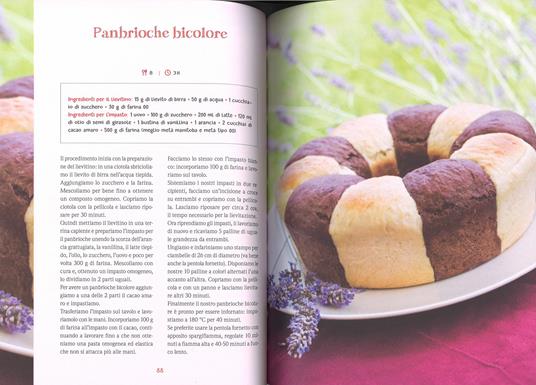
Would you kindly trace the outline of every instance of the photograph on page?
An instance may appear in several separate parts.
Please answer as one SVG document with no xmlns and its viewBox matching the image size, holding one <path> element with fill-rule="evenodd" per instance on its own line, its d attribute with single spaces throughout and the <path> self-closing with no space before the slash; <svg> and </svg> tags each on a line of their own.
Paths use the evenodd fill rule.
<svg viewBox="0 0 536 385">
<path fill-rule="evenodd" d="M 0 383 L 20 383 L 31 384 L 33 373 L 33 327 L 34 323 L 33 310 L 34 305 L 33 276 L 33 211 L 34 177 L 33 172 L 34 158 L 33 133 L 34 129 L 33 48 L 33 2 L 29 0 L 15 1 L 0 1 L 0 265 Z"/>
<path fill-rule="evenodd" d="M 534 330 L 534 276 L 536 230 L 534 219 L 536 178 L 536 3 L 528 1 L 425 0 L 365 0 L 306 3 L 277 12 L 268 18 L 268 191 L 269 199 L 268 286 L 269 322 L 268 373 L 270 385 L 338 383 L 403 384 L 441 383 L 437 379 L 451 374 L 461 384 L 467 371 L 482 380 L 492 375 L 526 384 L 536 373 L 525 354 L 536 345 Z M 501 372 L 487 368 L 486 363 L 496 365 Z"/>
</svg>

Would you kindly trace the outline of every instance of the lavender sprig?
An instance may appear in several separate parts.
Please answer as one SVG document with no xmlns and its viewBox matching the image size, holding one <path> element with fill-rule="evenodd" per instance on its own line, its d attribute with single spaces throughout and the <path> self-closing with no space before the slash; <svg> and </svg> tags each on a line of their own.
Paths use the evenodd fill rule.
<svg viewBox="0 0 536 385">
<path fill-rule="evenodd" d="M 384 0 L 385 4 L 385 9 L 387 13 L 394 22 L 399 22 L 402 18 L 402 16 L 399 10 L 395 1 L 396 0 Z"/>
<path fill-rule="evenodd" d="M 291 143 L 285 142 L 283 143 L 276 140 L 270 138 L 270 139 L 267 140 L 267 147 L 268 151 L 273 152 L 277 152 L 286 153 L 291 151 L 293 147 Z"/>
<path fill-rule="evenodd" d="M 326 34 L 326 30 L 324 26 L 317 24 L 313 24 L 311 27 L 311 31 L 315 34 L 319 36 L 325 36 Z"/>
<path fill-rule="evenodd" d="M 10 27 L 7 22 L 5 17 L 3 8 L 0 5 L 0 40 L 4 40 L 6 42 L 11 42 L 14 38 L 14 32 Z"/>
<path fill-rule="evenodd" d="M 376 32 L 378 35 L 384 42 L 388 44 L 392 44 L 396 42 L 397 38 L 397 34 L 396 31 L 390 28 L 384 24 L 377 22 L 373 25 Z"/>
<path fill-rule="evenodd" d="M 331 74 L 329 77 L 329 80 L 332 85 L 338 88 L 350 93 L 354 91 L 354 86 L 343 77 L 339 75 L 335 74 Z"/>
<path fill-rule="evenodd" d="M 294 117 L 289 114 L 286 108 L 282 106 L 278 106 L 275 111 L 276 116 L 279 121 L 284 124 L 289 126 L 293 126 L 295 124 L 295 120 Z"/>
<path fill-rule="evenodd" d="M 288 327 L 291 331 L 291 333 L 286 340 L 287 350 L 289 355 L 295 358 L 301 358 L 305 353 L 309 351 L 313 341 L 318 333 L 318 326 L 320 319 L 320 312 L 315 306 L 314 302 L 308 299 L 303 299 L 295 305 L 296 313 L 291 319 Z"/>
<path fill-rule="evenodd" d="M 440 26 L 436 24 L 433 20 L 429 19 L 428 18 L 425 22 L 425 27 L 429 35 L 435 40 L 443 40 L 448 38 L 447 34 L 442 30 Z"/>
<path fill-rule="evenodd" d="M 277 49 L 281 48 L 281 44 L 279 38 L 272 34 L 273 33 L 268 32 L 267 35 L 267 48 L 273 49 Z"/>
<path fill-rule="evenodd" d="M 292 41 L 288 41 L 283 48 L 283 55 L 289 64 L 294 65 L 298 63 L 298 61 L 293 51 L 292 45 Z"/>
<path fill-rule="evenodd" d="M 320 313 L 316 305 L 322 305 L 336 307 L 342 307 L 350 304 L 358 290 L 353 288 L 345 288 L 335 283 L 321 281 L 314 273 L 308 273 L 304 276 L 294 263 L 290 262 L 290 268 L 280 271 L 277 284 L 274 275 L 268 275 L 268 303 L 270 307 L 277 309 L 291 307 L 295 312 L 288 327 L 292 331 L 285 343 L 289 355 L 295 358 L 301 358 L 310 348 L 314 339 L 318 333 L 318 326 L 320 319 Z"/>
<path fill-rule="evenodd" d="M 279 277 L 279 286 L 282 290 L 282 293 L 288 301 L 292 303 L 301 299 L 302 294 L 304 289 L 302 278 L 301 271 L 297 268 L 295 263 L 290 263 L 290 269 L 287 269 L 280 272 Z"/>
<path fill-rule="evenodd" d="M 352 288 L 344 288 L 337 284 L 333 283 L 324 282 L 317 278 L 317 276 L 313 273 L 307 273 L 305 279 L 308 290 L 314 294 L 318 303 L 326 306 L 341 307 L 349 305 L 358 291 L 358 289 Z"/>
<path fill-rule="evenodd" d="M 19 299 L 6 292 L 0 290 L 0 327 L 6 330 L 10 333 L 24 333 L 30 330 L 33 325 L 33 311 L 27 306 L 23 305 Z"/>
</svg>

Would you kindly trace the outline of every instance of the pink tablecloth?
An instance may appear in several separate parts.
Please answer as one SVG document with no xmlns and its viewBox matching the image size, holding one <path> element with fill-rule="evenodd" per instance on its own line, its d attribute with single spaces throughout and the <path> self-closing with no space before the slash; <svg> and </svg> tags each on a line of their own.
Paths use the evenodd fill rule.
<svg viewBox="0 0 536 385">
<path fill-rule="evenodd" d="M 0 385 L 32 385 L 33 381 L 33 359 L 1 351 L 0 352 Z"/>
<path fill-rule="evenodd" d="M 292 359 L 286 353 L 285 348 L 278 345 L 287 335 L 288 316 L 271 310 L 269 325 L 269 380 L 271 385 L 423 385 L 536 384 L 536 270 L 504 287 L 475 299 L 445 308 L 415 315 L 379 320 L 351 321 L 321 321 L 319 334 L 310 352 L 300 359 Z"/>
</svg>

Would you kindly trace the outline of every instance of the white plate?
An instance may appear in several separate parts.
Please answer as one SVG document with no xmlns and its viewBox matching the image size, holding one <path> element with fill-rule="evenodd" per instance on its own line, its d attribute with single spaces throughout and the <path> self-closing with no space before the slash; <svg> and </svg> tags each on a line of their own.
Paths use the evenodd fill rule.
<svg viewBox="0 0 536 385">
<path fill-rule="evenodd" d="M 425 311 L 450 305 L 476 297 L 506 284 L 536 268 L 536 222 L 534 220 L 521 239 L 500 255 L 495 258 L 472 270 L 448 279 L 424 285 L 399 289 L 367 290 L 357 294 L 351 304 L 342 308 L 320 307 L 321 317 L 325 319 L 347 320 L 381 318 L 397 316 Z M 277 275 L 279 271 L 288 268 L 289 261 L 298 262 L 298 256 L 290 237 L 276 210 L 272 209 L 269 214 L 268 241 L 268 264 L 269 272 Z M 292 313 L 292 309 L 284 309 L 285 313 Z"/>
<path fill-rule="evenodd" d="M 0 330 L 0 350 L 4 350 L 13 353 L 31 357 L 33 356 L 33 330 L 23 334 L 10 334 Z"/>
</svg>

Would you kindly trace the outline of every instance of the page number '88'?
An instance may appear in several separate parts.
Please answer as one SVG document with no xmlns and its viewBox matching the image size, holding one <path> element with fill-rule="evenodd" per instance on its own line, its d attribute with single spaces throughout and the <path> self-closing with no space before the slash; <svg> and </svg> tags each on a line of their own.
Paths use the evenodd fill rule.
<svg viewBox="0 0 536 385">
<path fill-rule="evenodd" d="M 156 368 L 156 373 L 164 373 L 164 368 L 158 367 L 160 368 Z"/>
</svg>

